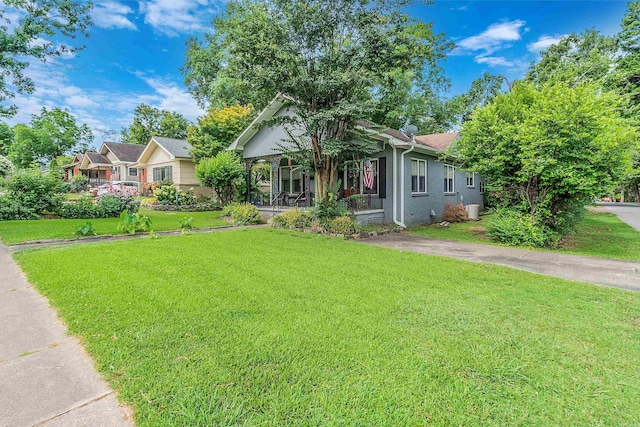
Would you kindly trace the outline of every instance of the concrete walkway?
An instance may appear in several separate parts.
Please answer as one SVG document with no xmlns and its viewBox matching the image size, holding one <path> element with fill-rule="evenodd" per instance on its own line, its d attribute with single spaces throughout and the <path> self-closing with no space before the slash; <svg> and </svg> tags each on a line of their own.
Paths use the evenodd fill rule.
<svg viewBox="0 0 640 427">
<path fill-rule="evenodd" d="M 507 266 L 531 272 L 554 276 L 561 278 L 636 291 L 640 291 L 640 262 L 624 261 L 529 250 L 461 242 L 448 241 L 415 236 L 402 233 L 392 233 L 387 235 L 363 240 L 361 242 L 377 246 L 427 254 L 444 256 L 474 262 L 489 263 Z"/>
<path fill-rule="evenodd" d="M 37 293 L 26 280 L 5 247 L 0 244 L 0 427 L 40 426 L 48 427 L 89 426 L 133 426 L 129 412 L 119 406 L 113 390 L 103 381 L 95 370 L 91 359 L 77 341 L 66 335 L 66 329 L 44 298 Z"/>
<path fill-rule="evenodd" d="M 598 205 L 605 206 L 608 211 L 617 215 L 620 220 L 626 223 L 640 232 L 640 205 L 636 204 L 626 203 L 598 203 Z"/>
</svg>

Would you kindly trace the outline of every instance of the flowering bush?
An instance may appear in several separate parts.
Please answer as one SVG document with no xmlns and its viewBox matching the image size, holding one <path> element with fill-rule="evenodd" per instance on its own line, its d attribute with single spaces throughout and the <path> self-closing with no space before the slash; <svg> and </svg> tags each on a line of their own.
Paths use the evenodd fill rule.
<svg viewBox="0 0 640 427">
<path fill-rule="evenodd" d="M 185 192 L 176 188 L 174 185 L 164 185 L 154 190 L 154 196 L 158 203 L 164 205 L 193 205 L 197 202 L 193 191 L 189 191 Z"/>
</svg>

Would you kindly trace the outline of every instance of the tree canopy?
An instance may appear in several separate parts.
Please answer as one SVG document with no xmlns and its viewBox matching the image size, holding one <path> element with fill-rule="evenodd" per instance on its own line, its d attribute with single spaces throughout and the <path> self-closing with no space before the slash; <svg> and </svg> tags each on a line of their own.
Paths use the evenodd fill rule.
<svg viewBox="0 0 640 427">
<path fill-rule="evenodd" d="M 214 29 L 201 44 L 192 41 L 184 71 L 187 83 L 195 97 L 208 98 L 219 93 L 215 86 L 231 79 L 258 97 L 258 103 L 247 99 L 260 107 L 262 101 L 280 93 L 293 100 L 291 107 L 298 117 L 283 120 L 283 124 L 302 130 L 301 137 L 310 148 L 319 197 L 323 198 L 338 179 L 338 166 L 351 157 L 367 152 L 367 135 L 357 132 L 357 120 L 372 118 L 377 112 L 382 118 L 394 103 L 384 102 L 389 93 L 397 95 L 394 87 L 402 87 L 398 101 L 405 104 L 413 88 L 427 82 L 441 82 L 441 69 L 438 64 L 451 46 L 441 34 L 434 34 L 431 24 L 411 20 L 403 11 L 409 0 L 376 1 L 362 0 L 293 0 L 247 1 L 229 1 L 225 14 L 214 20 Z M 392 117 L 400 125 L 399 114 Z"/>
<path fill-rule="evenodd" d="M 22 168 L 29 167 L 34 164 L 45 164 L 57 157 L 73 153 L 86 151 L 89 144 L 93 142 L 93 134 L 87 125 L 79 125 L 74 116 L 67 111 L 57 108 L 50 110 L 43 108 L 40 114 L 33 116 L 29 126 L 20 124 L 13 128 L 14 140 L 9 149 L 9 156 L 16 166 Z"/>
<path fill-rule="evenodd" d="M 148 143 L 152 136 L 160 136 L 169 138 L 184 139 L 187 137 L 187 132 L 190 122 L 179 113 L 163 110 L 144 104 L 140 104 L 135 108 L 133 124 L 121 131 L 122 143 L 145 145 Z"/>
<path fill-rule="evenodd" d="M 220 108 L 213 108 L 203 117 L 199 118 L 196 126 L 190 126 L 188 130 L 187 139 L 192 147 L 191 153 L 196 163 L 205 158 L 215 157 L 220 151 L 228 147 L 241 133 L 250 123 L 253 117 L 254 110 L 252 105 L 246 107 L 237 105 Z"/>
<path fill-rule="evenodd" d="M 65 53 L 74 52 L 84 47 L 80 46 L 71 46 L 67 43 L 51 40 L 52 37 L 73 39 L 80 35 L 88 37 L 88 29 L 91 24 L 90 13 L 92 6 L 90 2 L 67 0 L 4 0 L 0 13 L 0 68 L 0 102 L 13 98 L 16 93 L 33 93 L 35 87 L 34 83 L 24 72 L 29 65 L 29 61 L 33 59 L 47 63 Z M 0 105 L 0 116 L 11 116 L 17 111 L 17 107 Z M 19 17 L 10 21 L 14 15 Z"/>
</svg>

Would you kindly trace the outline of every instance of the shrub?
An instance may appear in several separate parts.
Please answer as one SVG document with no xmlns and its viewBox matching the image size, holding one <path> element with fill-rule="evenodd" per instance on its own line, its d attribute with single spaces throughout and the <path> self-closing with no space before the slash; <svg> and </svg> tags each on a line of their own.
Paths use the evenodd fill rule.
<svg viewBox="0 0 640 427">
<path fill-rule="evenodd" d="M 89 178 L 83 175 L 75 175 L 72 180 L 69 182 L 70 188 L 69 188 L 72 193 L 76 193 L 80 192 L 85 191 L 88 189 L 89 183 Z"/>
<path fill-rule="evenodd" d="M 242 225 L 247 225 L 256 224 L 260 223 L 262 219 L 258 210 L 256 206 L 249 204 L 232 204 L 224 208 L 222 214 L 224 216 L 230 217 L 234 223 Z"/>
<path fill-rule="evenodd" d="M 24 170 L 17 173 L 5 181 L 5 186 L 8 190 L 8 197 L 20 205 L 24 209 L 32 211 L 37 214 L 41 214 L 47 212 L 56 212 L 63 201 L 63 194 L 62 182 L 49 174 L 45 174 L 37 170 Z"/>
<path fill-rule="evenodd" d="M 452 222 L 459 222 L 468 221 L 469 219 L 467 211 L 462 203 L 456 205 L 449 203 L 445 203 L 445 209 L 443 217 L 443 221 Z"/>
<path fill-rule="evenodd" d="M 149 206 L 154 205 L 159 201 L 154 197 L 149 197 L 144 199 L 140 202 L 140 206 L 146 207 Z"/>
<path fill-rule="evenodd" d="M 0 221 L 11 220 L 25 220 L 38 219 L 41 217 L 33 211 L 23 206 L 17 201 L 5 196 L 0 196 Z"/>
<path fill-rule="evenodd" d="M 120 225 L 118 226 L 118 230 L 126 233 L 133 234 L 137 232 L 146 231 L 151 231 L 151 220 L 148 216 L 137 213 L 131 213 L 125 210 L 121 213 L 120 217 L 122 221 Z"/>
<path fill-rule="evenodd" d="M 350 218 L 346 216 L 342 216 L 331 220 L 328 224 L 328 229 L 331 233 L 348 235 L 358 233 L 360 229 L 359 225 Z"/>
<path fill-rule="evenodd" d="M 190 191 L 185 192 L 176 188 L 174 185 L 163 185 L 153 191 L 155 198 L 159 204 L 166 205 L 192 205 L 196 203 L 196 199 L 194 193 Z"/>
<path fill-rule="evenodd" d="M 279 215 L 274 216 L 272 220 L 272 225 L 279 228 L 297 229 L 304 228 L 308 228 L 312 226 L 313 220 L 313 215 L 309 212 L 296 209 L 294 210 L 287 211 Z"/>
<path fill-rule="evenodd" d="M 133 196 L 124 194 L 109 194 L 100 197 L 97 201 L 97 205 L 102 212 L 103 217 L 117 217 L 124 211 L 131 213 L 135 213 L 139 210 L 140 204 Z"/>
<path fill-rule="evenodd" d="M 508 209 L 502 209 L 497 211 L 492 221 L 487 228 L 487 233 L 495 240 L 499 242 L 511 245 L 537 247 L 552 245 L 557 241 L 558 235 L 537 221 L 533 216 Z"/>
<path fill-rule="evenodd" d="M 88 222 L 84 224 L 77 227 L 76 228 L 74 232 L 74 236 L 79 237 L 92 236 L 96 235 L 96 233 L 93 228 L 92 222 Z"/>
<path fill-rule="evenodd" d="M 245 176 L 245 170 L 241 163 L 238 155 L 230 151 L 222 151 L 212 158 L 202 159 L 196 167 L 196 175 L 203 185 L 207 187 L 213 188 L 219 200 L 225 205 L 234 200 L 237 192 L 238 184 L 242 185 L 243 179 Z"/>
<path fill-rule="evenodd" d="M 1 178 L 5 177 L 11 174 L 14 170 L 14 166 L 13 164 L 9 159 L 5 157 L 0 155 L 0 178 Z"/>
<path fill-rule="evenodd" d="M 102 209 L 94 203 L 93 198 L 89 196 L 83 196 L 74 203 L 63 203 L 57 212 L 60 217 L 70 219 L 81 219 L 100 218 L 104 217 L 104 213 Z"/>
</svg>

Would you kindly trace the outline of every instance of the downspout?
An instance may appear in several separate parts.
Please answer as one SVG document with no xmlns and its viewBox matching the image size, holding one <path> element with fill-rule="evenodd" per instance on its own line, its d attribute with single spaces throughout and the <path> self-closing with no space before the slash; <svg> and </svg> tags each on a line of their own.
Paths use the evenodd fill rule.
<svg viewBox="0 0 640 427">
<path fill-rule="evenodd" d="M 401 180 L 400 209 L 400 221 L 396 224 L 406 229 L 404 210 L 405 200 L 405 167 L 404 156 L 414 150 L 416 145 L 412 139 L 412 144 L 411 148 L 402 152 L 400 157 L 401 163 L 401 176 L 402 182 Z"/>
</svg>

